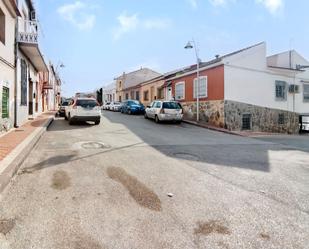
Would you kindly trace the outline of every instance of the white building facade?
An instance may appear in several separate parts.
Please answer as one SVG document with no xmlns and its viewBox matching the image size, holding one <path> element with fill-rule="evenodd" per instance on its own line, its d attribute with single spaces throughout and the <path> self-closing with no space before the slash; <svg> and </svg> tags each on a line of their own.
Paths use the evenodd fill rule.
<svg viewBox="0 0 309 249">
<path fill-rule="evenodd" d="M 16 39 L 17 43 L 16 66 L 16 99 L 15 103 L 16 113 L 16 118 L 15 122 L 16 126 L 19 126 L 26 122 L 29 118 L 33 118 L 42 112 L 43 108 L 43 104 L 44 86 L 41 85 L 45 83 L 39 81 L 39 72 L 49 72 L 38 45 L 39 26 L 36 20 L 36 13 L 33 4 L 31 0 L 22 0 L 18 2 L 18 9 L 22 16 L 17 18 L 17 35 Z"/>
<path fill-rule="evenodd" d="M 102 100 L 103 103 L 110 102 L 115 102 L 116 100 L 116 82 L 113 82 L 103 87 L 102 93 L 103 95 L 102 99 L 103 101 Z"/>
<path fill-rule="evenodd" d="M 299 126 L 299 115 L 309 114 L 309 71 L 305 66 L 309 66 L 309 62 L 294 50 L 266 57 L 266 43 L 261 43 L 257 45 L 238 53 L 233 54 L 223 58 L 224 70 L 224 97 L 225 125 L 232 130 L 248 129 L 258 131 L 282 132 L 293 133 L 298 132 Z"/>
<path fill-rule="evenodd" d="M 15 74 L 15 33 L 16 19 L 19 14 L 15 1 L 4 0 L 0 2 L 0 116 L 0 132 L 5 131 L 13 127 L 14 121 L 14 96 Z"/>
</svg>

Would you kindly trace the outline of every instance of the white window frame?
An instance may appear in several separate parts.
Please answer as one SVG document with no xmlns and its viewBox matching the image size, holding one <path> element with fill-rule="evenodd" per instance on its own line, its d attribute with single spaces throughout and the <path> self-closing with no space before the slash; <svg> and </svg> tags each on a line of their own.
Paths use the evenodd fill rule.
<svg viewBox="0 0 309 249">
<path fill-rule="evenodd" d="M 309 87 L 309 83 L 303 83 L 303 102 L 308 103 L 309 103 L 309 100 L 307 99 L 305 99 L 305 94 L 306 96 L 309 95 L 309 91 L 307 92 L 305 92 L 305 86 L 308 87 Z"/>
<path fill-rule="evenodd" d="M 175 100 L 184 100 L 185 98 L 185 81 L 180 81 L 182 82 L 177 82 L 175 85 Z M 183 85 L 183 94 L 182 98 L 178 98 L 176 94 L 176 90 L 177 86 L 180 86 L 178 85 Z"/>
<path fill-rule="evenodd" d="M 202 76 L 198 78 L 200 78 L 200 83 L 201 81 L 201 80 L 205 79 L 206 80 L 205 93 L 204 92 L 202 96 L 200 91 L 199 94 L 199 98 L 207 98 L 208 96 L 208 77 L 206 76 Z M 193 82 L 193 98 L 195 99 L 197 98 L 196 94 L 197 78 L 195 78 Z M 200 86 L 200 88 L 199 91 L 201 88 Z"/>
</svg>

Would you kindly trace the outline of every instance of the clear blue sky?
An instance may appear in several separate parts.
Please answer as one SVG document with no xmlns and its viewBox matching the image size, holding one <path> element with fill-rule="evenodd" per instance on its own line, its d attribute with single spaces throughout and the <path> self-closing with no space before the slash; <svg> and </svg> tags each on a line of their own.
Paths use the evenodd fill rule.
<svg viewBox="0 0 309 249">
<path fill-rule="evenodd" d="M 65 83 L 63 87 L 64 95 L 70 96 L 79 91 L 90 91 L 100 87 L 112 81 L 115 76 L 144 66 L 152 68 L 162 73 L 194 63 L 195 59 L 194 52 L 183 48 L 187 41 L 193 37 L 198 41 L 201 59 L 205 61 L 211 59 L 217 54 L 221 55 L 263 41 L 267 41 L 268 55 L 287 50 L 291 47 L 301 53 L 305 58 L 309 60 L 309 30 L 307 26 L 309 22 L 309 0 L 303 0 L 157 0 L 34 0 L 43 32 L 41 36 L 41 47 L 45 56 L 56 64 L 60 61 L 65 64 L 65 68 L 61 70 L 61 75 Z"/>
</svg>

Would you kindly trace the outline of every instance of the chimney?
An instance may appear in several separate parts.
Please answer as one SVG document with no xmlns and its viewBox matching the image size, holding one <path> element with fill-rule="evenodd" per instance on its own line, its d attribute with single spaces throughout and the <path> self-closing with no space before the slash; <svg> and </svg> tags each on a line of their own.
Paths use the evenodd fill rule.
<svg viewBox="0 0 309 249">
<path fill-rule="evenodd" d="M 215 58 L 217 59 L 221 56 L 218 54 L 214 56 L 216 57 Z"/>
</svg>

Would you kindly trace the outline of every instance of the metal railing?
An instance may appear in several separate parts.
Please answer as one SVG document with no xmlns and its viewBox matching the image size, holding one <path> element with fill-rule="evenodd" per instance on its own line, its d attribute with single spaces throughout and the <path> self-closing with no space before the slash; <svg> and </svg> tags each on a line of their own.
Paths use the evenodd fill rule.
<svg viewBox="0 0 309 249">
<path fill-rule="evenodd" d="M 27 43 L 38 43 L 38 25 L 37 21 L 25 20 L 21 18 L 18 18 L 18 35 L 17 40 L 18 42 Z"/>
</svg>

